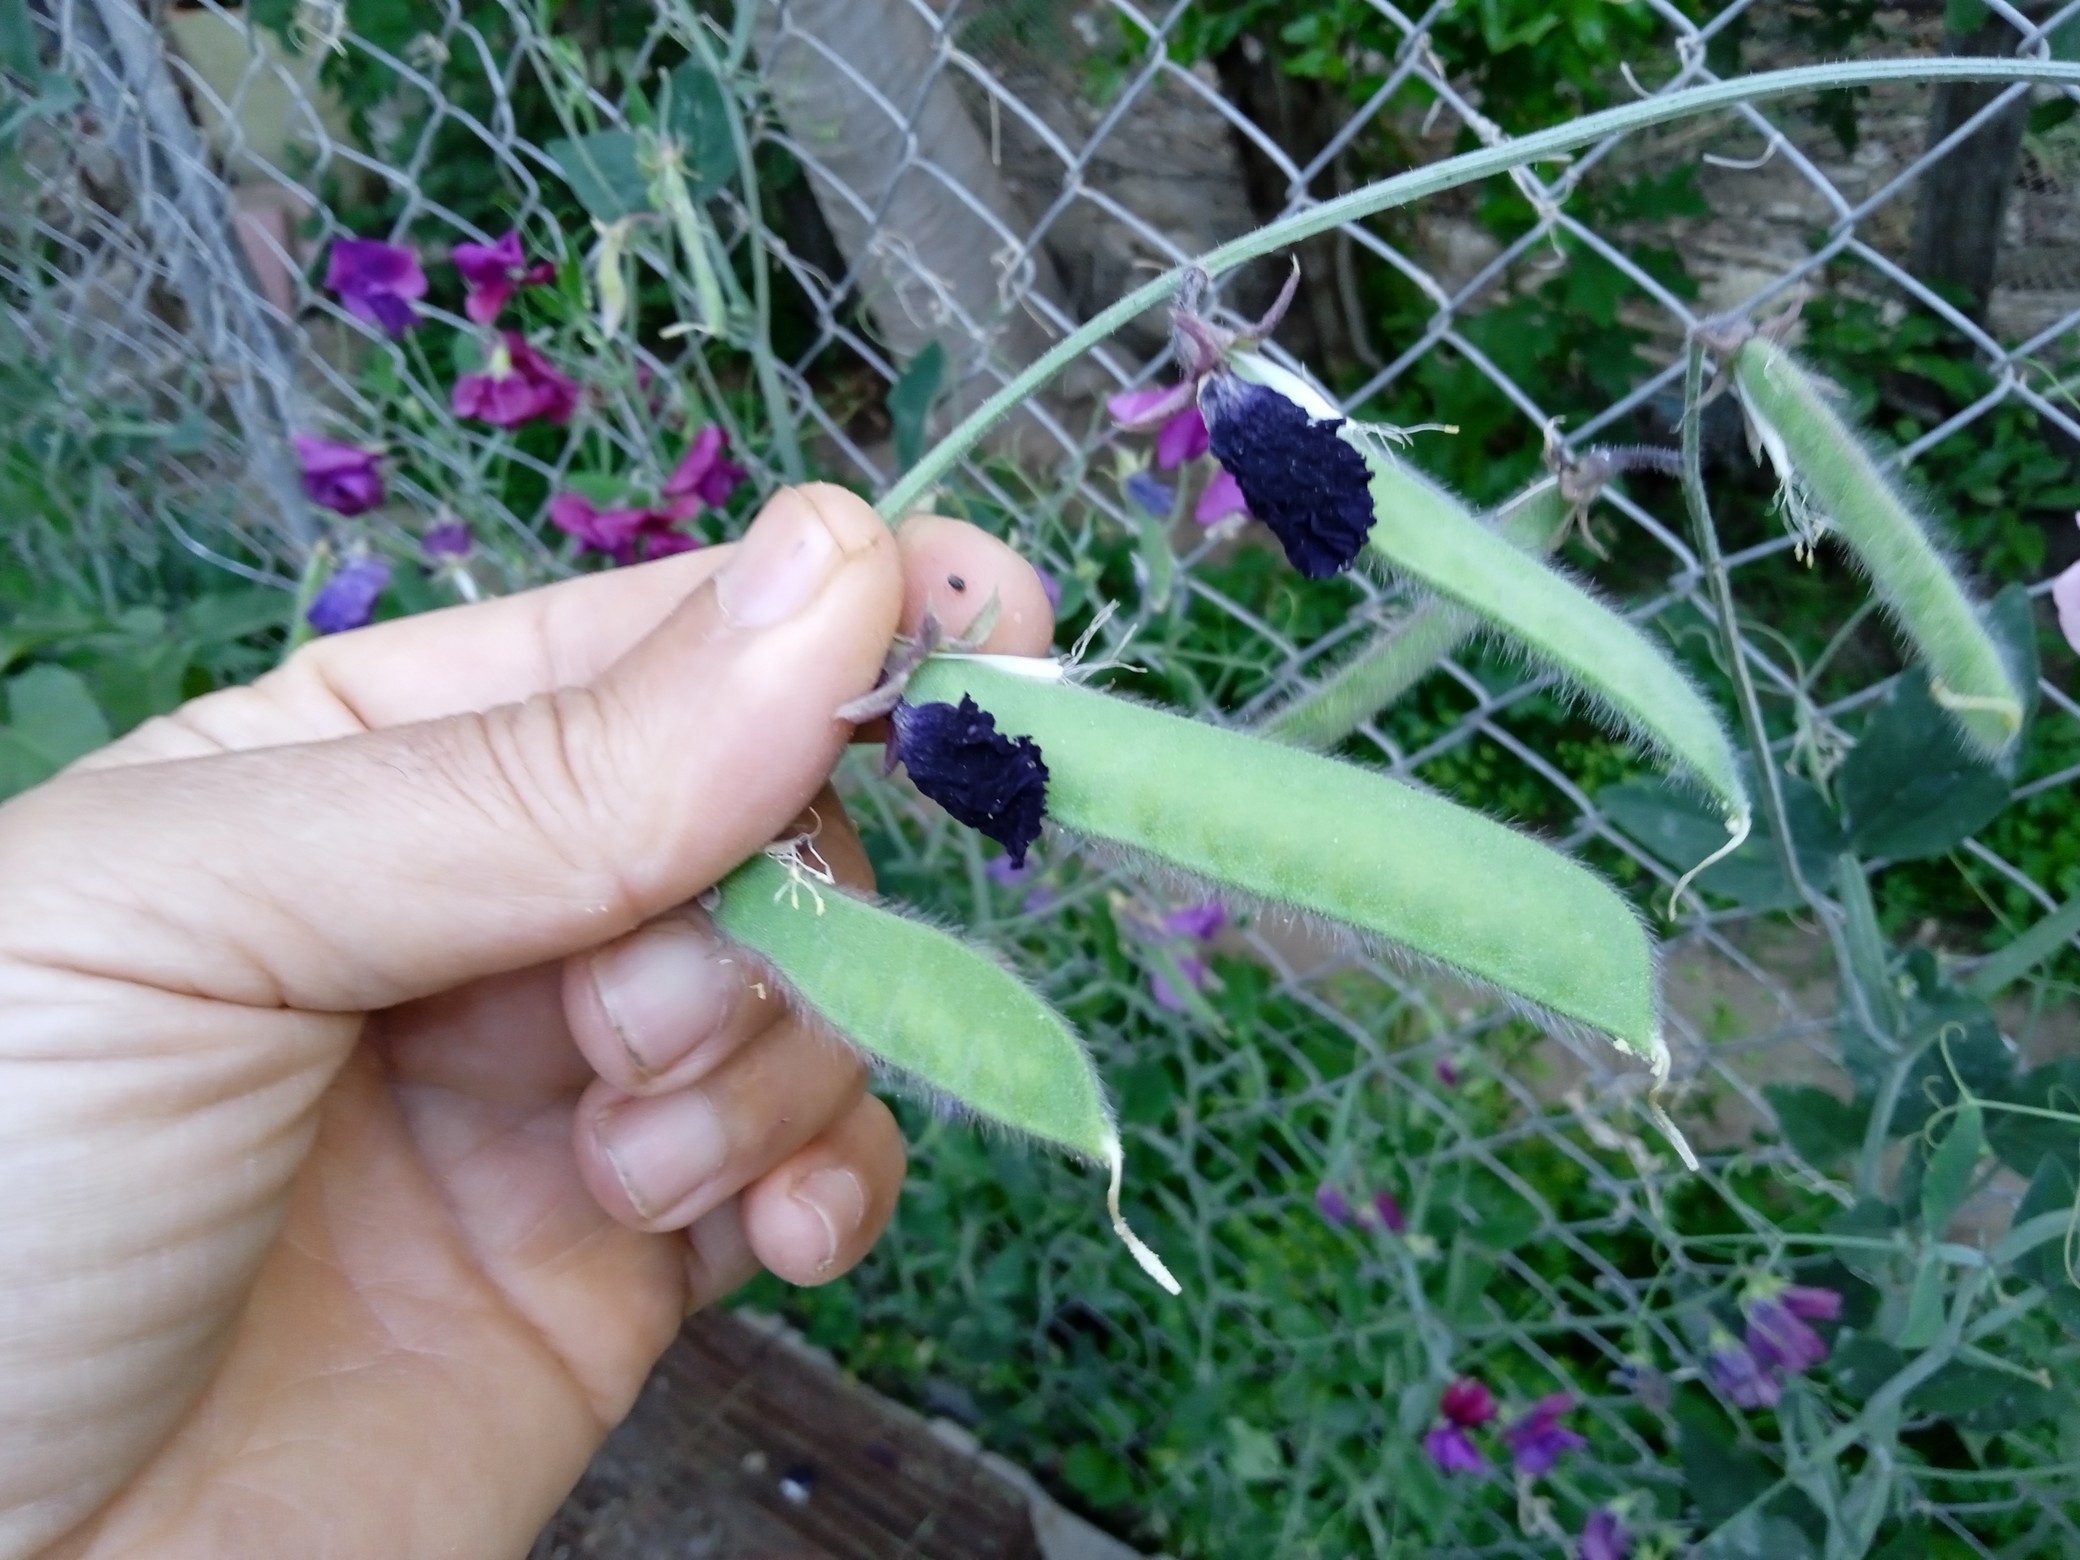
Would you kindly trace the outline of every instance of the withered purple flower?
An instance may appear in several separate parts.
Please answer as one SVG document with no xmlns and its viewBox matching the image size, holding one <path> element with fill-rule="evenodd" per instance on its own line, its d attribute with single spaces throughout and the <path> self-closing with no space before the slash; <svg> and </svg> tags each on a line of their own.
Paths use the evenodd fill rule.
<svg viewBox="0 0 2080 1560">
<path fill-rule="evenodd" d="M 1200 394 L 1209 429 L 1212 453 L 1236 481 L 1251 513 L 1271 527 L 1294 567 L 1311 580 L 1331 577 L 1351 567 L 1375 523 L 1367 462 L 1357 449 L 1338 435 L 1342 419 L 1316 421 L 1305 409 L 1273 389 L 1244 380 L 1229 371 L 1209 376 Z"/>
<path fill-rule="evenodd" d="M 1559 1393 L 1545 1397 L 1503 1431 L 1503 1439 L 1508 1446 L 1516 1469 L 1528 1477 L 1539 1477 L 1550 1471 L 1566 1453 L 1583 1449 L 1589 1444 L 1584 1437 L 1560 1424 L 1560 1419 L 1573 1408 L 1573 1399 L 1569 1394 Z"/>
<path fill-rule="evenodd" d="M 554 280 L 557 268 L 549 261 L 528 265 L 518 230 L 510 232 L 492 246 L 460 242 L 453 247 L 452 256 L 466 286 L 465 314 L 476 324 L 494 323 L 516 291 L 523 287 L 541 285 Z"/>
<path fill-rule="evenodd" d="M 390 581 L 392 567 L 382 559 L 364 556 L 350 561 L 335 572 L 314 599 L 306 615 L 309 623 L 320 634 L 334 634 L 364 627 L 372 620 L 377 602 Z"/>
<path fill-rule="evenodd" d="M 1447 1387 L 1441 1398 L 1440 1411 L 1451 1424 L 1465 1428 L 1474 1428 L 1487 1423 L 1497 1417 L 1498 1409 L 1493 1393 L 1483 1382 L 1473 1378 L 1460 1378 Z"/>
<path fill-rule="evenodd" d="M 414 250 L 380 241 L 348 237 L 336 240 L 330 252 L 325 287 L 337 294 L 351 315 L 380 326 L 394 337 L 402 336 L 420 321 L 414 303 L 425 296 L 429 288 L 428 278 Z"/>
<path fill-rule="evenodd" d="M 1048 772 L 1039 747 L 1027 736 L 1007 737 L 997 730 L 995 718 L 964 695 L 959 705 L 898 703 L 892 711 L 888 763 L 902 763 L 921 793 L 940 804 L 953 818 L 1004 845 L 1012 867 L 1023 866 L 1029 847 L 1038 839 L 1045 816 Z"/>
<path fill-rule="evenodd" d="M 299 433 L 292 438 L 300 469 L 303 490 L 313 503 L 347 517 L 357 517 L 381 505 L 386 495 L 379 454 L 353 445 Z"/>
</svg>

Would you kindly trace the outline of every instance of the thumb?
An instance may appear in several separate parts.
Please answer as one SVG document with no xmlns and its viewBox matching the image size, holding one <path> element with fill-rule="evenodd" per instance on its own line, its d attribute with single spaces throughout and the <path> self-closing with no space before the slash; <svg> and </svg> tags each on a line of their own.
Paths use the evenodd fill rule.
<svg viewBox="0 0 2080 1560">
<path fill-rule="evenodd" d="M 14 885 L 0 920 L 0 946 L 146 984 L 248 1004 L 337 1012 L 366 1011 L 597 946 L 703 891 L 795 819 L 829 777 L 850 731 L 832 712 L 873 685 L 899 621 L 903 578 L 894 539 L 874 512 L 849 492 L 822 486 L 785 490 L 770 502 L 724 569 L 594 683 L 548 690 L 522 704 L 333 740 L 68 775 L 0 812 L 0 878 Z"/>
</svg>

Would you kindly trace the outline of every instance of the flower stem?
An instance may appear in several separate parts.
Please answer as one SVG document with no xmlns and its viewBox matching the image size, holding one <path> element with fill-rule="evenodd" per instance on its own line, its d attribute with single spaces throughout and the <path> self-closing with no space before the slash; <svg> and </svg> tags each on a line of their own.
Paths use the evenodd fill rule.
<svg viewBox="0 0 2080 1560">
<path fill-rule="evenodd" d="M 2080 64 L 2034 59 L 1942 58 L 1846 61 L 1743 76 L 1605 110 L 1533 134 L 1378 181 L 1274 223 L 1213 250 L 1195 263 L 1215 277 L 1284 247 L 1372 215 L 1613 136 L 1731 106 L 1804 92 L 1889 83 L 1981 82 L 2080 85 Z M 956 427 L 888 490 L 876 506 L 885 519 L 898 520 L 909 513 L 1002 420 L 1093 347 L 1174 294 L 1186 268 L 1178 268 L 1123 297 L 1035 361 Z"/>
</svg>

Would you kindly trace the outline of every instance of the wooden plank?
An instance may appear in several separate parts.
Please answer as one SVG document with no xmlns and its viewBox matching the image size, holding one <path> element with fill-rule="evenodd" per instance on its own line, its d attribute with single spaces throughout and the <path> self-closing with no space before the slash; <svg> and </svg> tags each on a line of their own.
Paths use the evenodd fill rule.
<svg viewBox="0 0 2080 1560">
<path fill-rule="evenodd" d="M 860 1560 L 1041 1560 L 1026 1498 L 976 1459 L 939 1438 L 922 1420 L 848 1383 L 827 1363 L 773 1332 L 727 1312 L 711 1311 L 692 1320 L 658 1367 L 629 1420 L 618 1430 L 533 1552 L 535 1560 Z"/>
</svg>

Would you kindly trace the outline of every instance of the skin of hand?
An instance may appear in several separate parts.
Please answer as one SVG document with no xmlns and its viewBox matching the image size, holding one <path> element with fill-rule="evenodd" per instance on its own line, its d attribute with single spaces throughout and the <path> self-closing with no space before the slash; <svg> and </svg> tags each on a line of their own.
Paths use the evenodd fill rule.
<svg viewBox="0 0 2080 1560">
<path fill-rule="evenodd" d="M 766 1268 L 798 1284 L 837 1277 L 861 1258 L 889 1219 L 904 1171 L 903 1144 L 856 1056 L 768 1000 L 688 904 L 749 854 L 805 825 L 842 878 L 864 884 L 866 861 L 826 782 L 852 731 L 831 712 L 873 687 L 894 634 L 927 608 L 958 628 L 997 596 L 993 652 L 1044 654 L 1053 624 L 1037 575 L 1005 546 L 957 522 L 923 517 L 896 534 L 842 489 L 809 486 L 775 495 L 742 543 L 318 641 L 256 685 L 201 698 L 0 809 L 0 1559 L 521 1556 L 635 1395 L 685 1315 Z"/>
</svg>

